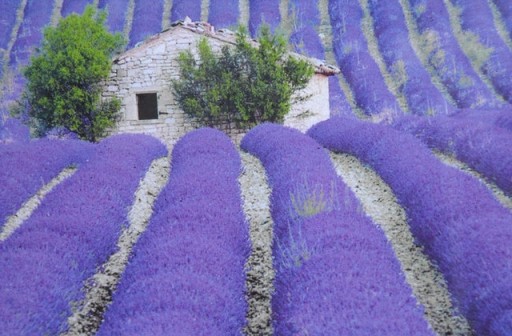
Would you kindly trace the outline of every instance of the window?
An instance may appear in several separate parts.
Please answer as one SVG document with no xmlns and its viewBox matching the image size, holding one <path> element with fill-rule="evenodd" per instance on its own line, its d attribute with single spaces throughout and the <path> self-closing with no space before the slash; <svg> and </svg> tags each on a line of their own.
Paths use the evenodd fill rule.
<svg viewBox="0 0 512 336">
<path fill-rule="evenodd" d="M 136 94 L 137 99 L 138 117 L 139 120 L 145 120 L 158 119 L 158 114 L 157 93 L 145 93 L 143 94 Z"/>
</svg>

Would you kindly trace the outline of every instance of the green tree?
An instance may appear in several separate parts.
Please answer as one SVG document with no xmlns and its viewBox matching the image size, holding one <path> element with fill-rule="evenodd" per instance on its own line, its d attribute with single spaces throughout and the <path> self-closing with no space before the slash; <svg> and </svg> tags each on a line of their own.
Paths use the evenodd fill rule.
<svg viewBox="0 0 512 336">
<path fill-rule="evenodd" d="M 296 58 L 289 55 L 286 41 L 282 35 L 272 35 L 269 26 L 261 28 L 257 46 L 249 39 L 245 28 L 240 27 L 236 34 L 236 42 L 234 46 L 223 46 L 219 54 L 215 54 L 205 38 L 201 39 L 197 47 L 198 58 L 189 50 L 179 54 L 180 78 L 172 81 L 172 89 L 179 106 L 189 115 L 195 118 L 199 123 L 209 126 L 218 126 L 223 123 L 236 123 L 239 127 L 247 128 L 264 121 L 282 122 L 285 115 L 289 112 L 294 94 L 305 87 L 314 73 L 313 66 L 305 60 Z"/>
<path fill-rule="evenodd" d="M 28 66 L 22 71 L 27 80 L 27 84 L 23 96 L 31 124 L 34 128 L 37 136 L 43 135 L 47 130 L 59 126 L 64 127 L 78 134 L 80 138 L 91 141 L 95 141 L 104 134 L 105 129 L 114 125 L 117 119 L 120 104 L 119 100 L 101 101 L 101 82 L 107 78 L 110 72 L 112 55 L 123 47 L 125 42 L 121 35 L 109 33 L 105 25 L 107 13 L 103 11 L 98 11 L 93 7 L 89 5 L 81 16 L 73 14 L 59 21 L 58 26 L 45 28 L 43 42 Z"/>
</svg>

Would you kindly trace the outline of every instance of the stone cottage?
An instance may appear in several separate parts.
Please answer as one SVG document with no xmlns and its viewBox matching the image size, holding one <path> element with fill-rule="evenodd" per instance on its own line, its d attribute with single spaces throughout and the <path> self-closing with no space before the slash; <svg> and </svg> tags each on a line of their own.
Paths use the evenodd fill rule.
<svg viewBox="0 0 512 336">
<path fill-rule="evenodd" d="M 235 44 L 235 34 L 228 30 L 216 30 L 209 23 L 192 22 L 188 17 L 185 21 L 181 21 L 120 55 L 114 61 L 110 76 L 104 86 L 103 99 L 118 97 L 121 101 L 121 120 L 111 133 L 142 133 L 154 135 L 171 147 L 182 135 L 194 128 L 192 121 L 179 107 L 173 97 L 170 81 L 179 77 L 179 67 L 177 61 L 178 54 L 184 50 L 195 49 L 200 39 L 205 35 L 214 50 L 219 50 L 224 44 Z M 295 103 L 285 119 L 285 124 L 303 131 L 307 130 L 310 126 L 329 117 L 329 98 L 328 77 L 339 72 L 337 68 L 327 65 L 322 61 L 305 57 L 294 53 L 289 53 L 294 57 L 305 58 L 314 65 L 315 73 L 307 87 L 300 93 L 309 97 L 306 101 Z M 235 130 L 227 131 L 237 143 L 241 137 L 240 132 Z"/>
</svg>

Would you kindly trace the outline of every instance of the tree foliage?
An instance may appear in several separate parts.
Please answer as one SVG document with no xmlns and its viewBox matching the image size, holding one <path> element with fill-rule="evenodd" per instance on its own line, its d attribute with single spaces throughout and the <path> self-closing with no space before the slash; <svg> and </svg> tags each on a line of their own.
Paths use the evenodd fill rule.
<svg viewBox="0 0 512 336">
<path fill-rule="evenodd" d="M 305 60 L 289 56 L 286 41 L 283 36 L 273 35 L 268 27 L 262 27 L 257 46 L 248 38 L 246 28 L 240 27 L 236 34 L 236 42 L 234 46 L 222 46 L 220 53 L 215 54 L 205 38 L 201 39 L 197 47 L 197 58 L 191 50 L 180 53 L 178 60 L 180 68 L 180 79 L 172 81 L 172 88 L 179 106 L 189 115 L 195 118 L 201 125 L 218 126 L 224 123 L 236 123 L 239 127 L 246 128 L 264 121 L 281 122 L 290 109 L 295 93 L 305 87 L 314 72 L 313 66 Z"/>
<path fill-rule="evenodd" d="M 123 47 L 124 41 L 121 35 L 109 33 L 105 26 L 107 13 L 103 11 L 97 11 L 93 6 L 87 6 L 82 16 L 73 14 L 61 20 L 56 27 L 45 27 L 42 45 L 23 72 L 28 81 L 23 97 L 27 104 L 29 117 L 38 136 L 55 127 L 64 127 L 78 134 L 80 138 L 95 141 L 104 133 L 105 129 L 114 125 L 116 120 L 120 105 L 119 100 L 101 101 L 101 82 L 107 78 L 110 72 L 112 55 Z"/>
</svg>

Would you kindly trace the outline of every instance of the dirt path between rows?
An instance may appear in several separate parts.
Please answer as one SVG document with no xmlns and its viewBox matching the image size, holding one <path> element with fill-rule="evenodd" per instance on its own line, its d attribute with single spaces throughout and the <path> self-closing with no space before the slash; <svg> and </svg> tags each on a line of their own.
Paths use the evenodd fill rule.
<svg viewBox="0 0 512 336">
<path fill-rule="evenodd" d="M 456 312 L 452 304 L 444 279 L 442 275 L 423 252 L 421 247 L 415 244 L 407 223 L 405 210 L 399 205 L 390 187 L 371 169 L 363 164 L 356 158 L 347 154 L 337 154 L 331 153 L 331 158 L 338 174 L 354 193 L 361 203 L 366 214 L 372 218 L 375 223 L 381 227 L 392 246 L 399 261 L 407 282 L 411 287 L 416 299 L 425 307 L 425 316 L 434 331 L 439 335 L 473 335 L 466 319 Z"/>
<path fill-rule="evenodd" d="M 247 322 L 245 329 L 246 335 L 273 335 L 271 320 L 271 297 L 273 293 L 273 280 L 275 275 L 272 264 L 272 251 L 273 223 L 270 212 L 270 203 L 269 199 L 271 192 L 266 178 L 265 171 L 259 160 L 248 153 L 240 152 L 243 164 L 243 171 L 239 178 L 242 196 L 244 212 L 250 226 L 251 254 L 246 263 L 247 276 L 246 281 L 246 299 L 248 303 Z"/>
<path fill-rule="evenodd" d="M 86 282 L 84 289 L 85 299 L 74 307 L 72 316 L 68 318 L 69 330 L 60 335 L 94 335 L 100 326 L 105 311 L 112 300 L 112 295 L 118 284 L 127 265 L 130 254 L 141 233 L 145 231 L 153 212 L 153 205 L 168 180 L 170 172 L 170 161 L 167 156 L 153 161 L 149 169 L 136 190 L 133 204 L 128 214 L 129 225 L 127 229 L 123 230 L 117 243 L 118 249 L 98 271 L 95 275 Z"/>
</svg>

